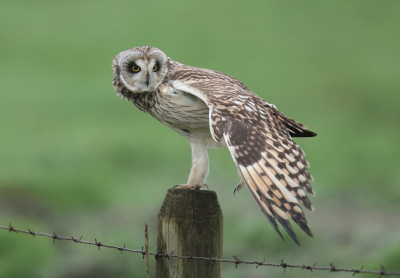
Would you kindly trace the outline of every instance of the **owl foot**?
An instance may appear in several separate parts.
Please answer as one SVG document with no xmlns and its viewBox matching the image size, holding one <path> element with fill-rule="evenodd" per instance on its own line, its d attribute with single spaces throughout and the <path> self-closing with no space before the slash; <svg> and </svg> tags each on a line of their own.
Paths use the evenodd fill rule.
<svg viewBox="0 0 400 278">
<path fill-rule="evenodd" d="M 235 197 L 235 193 L 241 191 L 239 190 L 243 187 L 244 183 L 241 181 L 235 188 L 233 192 L 233 193 Z"/>
<path fill-rule="evenodd" d="M 178 185 L 176 185 L 172 188 L 187 189 L 200 189 L 204 187 L 204 186 L 208 188 L 206 189 L 209 189 L 207 184 L 196 185 L 180 184 Z"/>
</svg>

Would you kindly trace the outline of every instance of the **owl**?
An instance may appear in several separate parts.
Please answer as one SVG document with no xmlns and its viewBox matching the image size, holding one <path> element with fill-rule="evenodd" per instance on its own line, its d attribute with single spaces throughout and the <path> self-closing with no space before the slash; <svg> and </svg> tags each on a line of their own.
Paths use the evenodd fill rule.
<svg viewBox="0 0 400 278">
<path fill-rule="evenodd" d="M 312 137 L 317 135 L 305 126 L 284 115 L 273 105 L 265 101 L 250 90 L 241 82 L 225 74 L 212 70 L 193 67 L 182 64 L 173 60 L 160 50 L 149 46 L 131 48 L 120 53 L 112 60 L 113 76 L 112 83 L 118 95 L 133 103 L 140 110 L 150 114 L 163 124 L 173 129 L 188 140 L 192 151 L 192 166 L 187 183 L 177 185 L 178 188 L 187 188 L 200 189 L 206 185 L 206 179 L 209 172 L 209 162 L 207 150 L 223 147 L 228 149 L 237 167 L 240 181 L 236 187 L 234 193 L 246 185 L 257 204 L 269 222 L 283 240 L 277 224 L 278 221 L 294 241 L 300 245 L 289 220 L 290 217 L 308 236 L 313 236 L 299 202 L 308 210 L 315 211 L 305 191 L 315 197 L 315 193 L 309 182 L 314 180 L 308 170 L 309 164 L 305 158 L 305 154 L 292 137 Z"/>
</svg>

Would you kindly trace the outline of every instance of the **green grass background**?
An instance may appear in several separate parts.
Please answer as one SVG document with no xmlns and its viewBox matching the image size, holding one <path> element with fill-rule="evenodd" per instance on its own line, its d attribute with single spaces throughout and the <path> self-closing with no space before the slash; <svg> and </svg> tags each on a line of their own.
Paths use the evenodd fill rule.
<svg viewBox="0 0 400 278">
<path fill-rule="evenodd" d="M 137 46 L 150 45 L 160 48 L 173 59 L 185 64 L 217 70 L 239 79 L 264 99 L 274 104 L 285 114 L 303 123 L 319 134 L 316 138 L 296 139 L 307 154 L 317 197 L 312 199 L 316 212 L 306 214 L 315 237 L 310 239 L 295 227 L 302 244 L 299 248 L 286 235 L 286 243 L 275 234 L 245 188 L 235 198 L 232 193 L 239 179 L 227 149 L 210 150 L 210 175 L 207 183 L 218 195 L 224 215 L 224 257 L 273 262 L 326 265 L 332 262 L 339 267 L 374 269 L 400 270 L 400 145 L 400 2 L 396 0 L 372 1 L 118 1 L 0 1 L 0 225 L 12 224 L 18 228 L 78 237 L 92 241 L 96 238 L 104 243 L 139 249 L 144 245 L 144 221 L 150 224 L 150 250 L 155 251 L 158 211 L 168 188 L 186 182 L 191 163 L 190 148 L 186 140 L 148 115 L 142 113 L 129 102 L 117 98 L 111 84 L 111 61 L 118 52 Z M 0 277 L 146 277 L 145 262 L 140 255 L 104 249 L 99 252 L 95 247 L 63 242 L 0 231 Z M 352 274 L 334 274 L 287 269 L 284 276 L 282 269 L 224 264 L 222 277 L 349 277 Z M 154 278 L 155 260 L 151 258 L 151 269 Z"/>
</svg>

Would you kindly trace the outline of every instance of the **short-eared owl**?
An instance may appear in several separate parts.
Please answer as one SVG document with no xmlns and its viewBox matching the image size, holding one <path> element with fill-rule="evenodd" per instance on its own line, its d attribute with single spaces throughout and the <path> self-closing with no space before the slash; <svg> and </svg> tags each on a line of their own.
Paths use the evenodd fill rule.
<svg viewBox="0 0 400 278">
<path fill-rule="evenodd" d="M 140 110 L 148 113 L 183 136 L 189 141 L 192 151 L 192 166 L 187 184 L 178 185 L 179 188 L 203 188 L 208 172 L 208 158 L 207 149 L 222 147 L 228 148 L 237 167 L 241 181 L 234 191 L 238 191 L 245 184 L 270 223 L 282 238 L 276 220 L 278 220 L 294 241 L 299 244 L 298 240 L 289 221 L 290 217 L 308 236 L 312 234 L 299 202 L 311 211 L 315 210 L 304 190 L 315 197 L 315 193 L 308 180 L 314 180 L 307 169 L 309 165 L 301 148 L 293 141 L 292 137 L 311 137 L 316 135 L 300 123 L 289 118 L 277 110 L 275 106 L 263 100 L 239 81 L 220 72 L 184 65 L 169 58 L 157 48 L 145 46 L 135 48 L 119 53 L 111 63 L 114 71 L 113 86 L 119 95 L 135 104 Z"/>
</svg>

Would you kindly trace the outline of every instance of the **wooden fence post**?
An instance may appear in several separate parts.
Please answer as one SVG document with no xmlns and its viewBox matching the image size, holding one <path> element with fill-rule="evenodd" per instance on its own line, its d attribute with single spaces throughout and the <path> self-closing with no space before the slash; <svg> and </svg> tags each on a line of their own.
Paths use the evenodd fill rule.
<svg viewBox="0 0 400 278">
<path fill-rule="evenodd" d="M 169 189 L 163 203 L 158 216 L 158 228 L 157 253 L 178 255 L 185 256 L 189 254 L 194 257 L 222 257 L 223 239 L 223 215 L 215 192 L 206 190 L 180 189 Z M 163 278 L 182 277 L 198 278 L 207 277 L 220 278 L 221 269 L 219 262 L 214 262 L 207 260 L 191 260 L 175 258 L 158 258 L 156 262 L 156 278 Z"/>
</svg>

